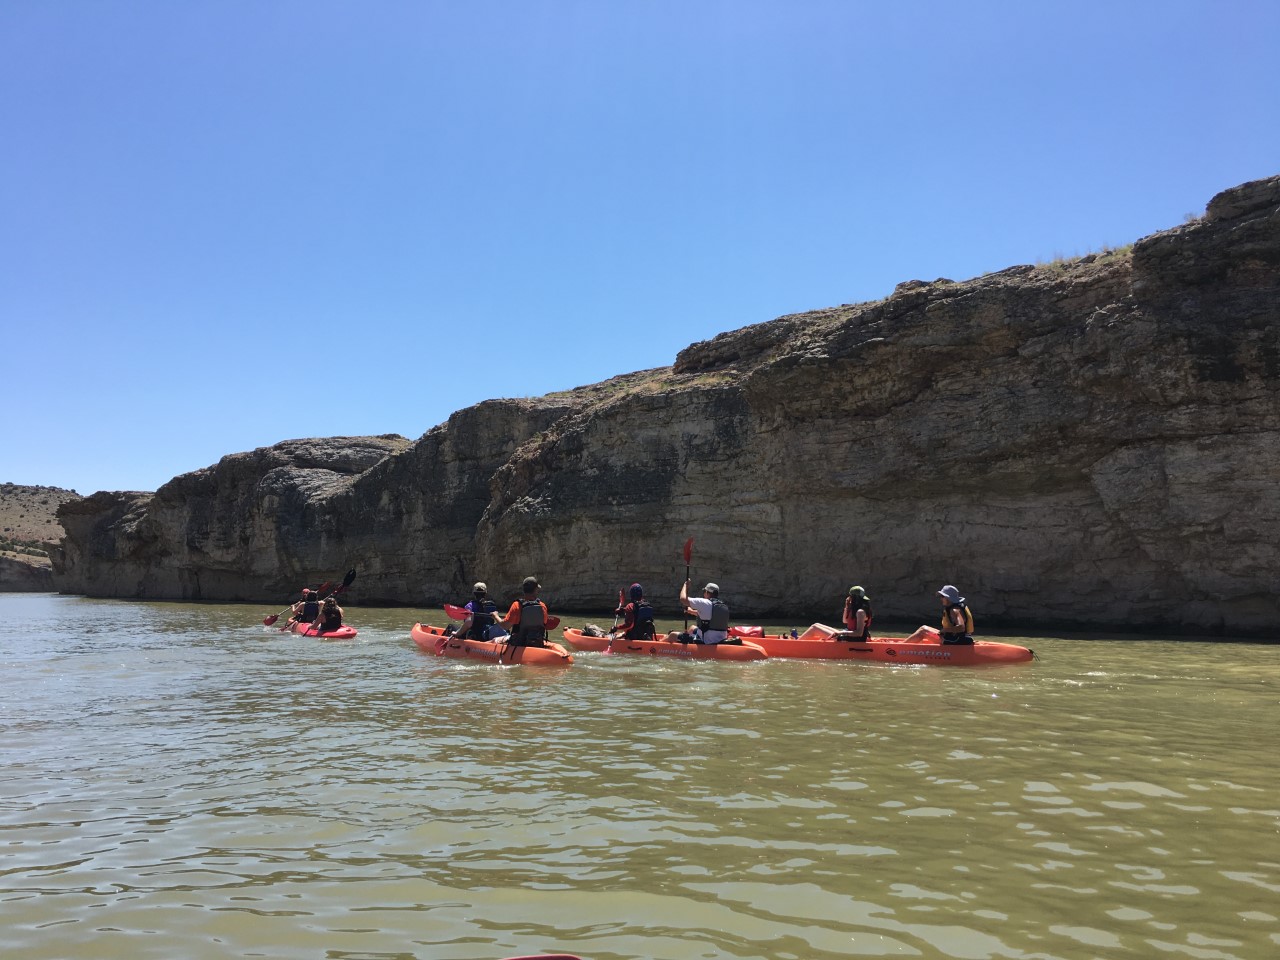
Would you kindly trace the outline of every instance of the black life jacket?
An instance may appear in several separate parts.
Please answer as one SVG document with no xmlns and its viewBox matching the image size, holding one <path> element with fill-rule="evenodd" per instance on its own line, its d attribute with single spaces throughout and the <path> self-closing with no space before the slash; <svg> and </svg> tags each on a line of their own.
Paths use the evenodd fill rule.
<svg viewBox="0 0 1280 960">
<path fill-rule="evenodd" d="M 520 621 L 512 638 L 513 642 L 518 645 L 537 645 L 546 640 L 545 613 L 540 601 L 535 598 L 520 600 Z"/>
<path fill-rule="evenodd" d="M 859 610 L 865 611 L 866 615 L 864 623 L 864 630 L 859 639 L 865 641 L 869 641 L 871 637 L 870 629 L 873 618 L 871 604 L 864 598 L 856 604 L 852 606 L 852 610 L 855 614 Z"/>
<path fill-rule="evenodd" d="M 492 633 L 491 628 L 496 621 L 497 604 L 490 599 L 472 601 L 472 623 L 467 635 L 468 639 L 487 641 L 491 639 Z"/>
<path fill-rule="evenodd" d="M 727 631 L 730 624 L 730 613 L 728 605 L 717 597 L 711 599 L 712 609 L 709 621 L 699 619 L 698 626 L 704 633 L 709 630 L 722 631 Z"/>
<path fill-rule="evenodd" d="M 318 618 L 321 606 L 320 602 L 312 600 L 308 600 L 303 602 L 301 614 L 299 618 L 302 622 L 312 623 Z"/>
<path fill-rule="evenodd" d="M 333 631 L 339 629 L 342 625 L 342 616 L 335 610 L 330 614 L 328 614 L 322 622 L 321 628 L 323 632 Z"/>
<path fill-rule="evenodd" d="M 625 632 L 625 638 L 632 640 L 650 640 L 654 638 L 656 633 L 653 608 L 645 598 L 631 603 L 633 610 L 633 623 L 631 628 Z"/>
</svg>

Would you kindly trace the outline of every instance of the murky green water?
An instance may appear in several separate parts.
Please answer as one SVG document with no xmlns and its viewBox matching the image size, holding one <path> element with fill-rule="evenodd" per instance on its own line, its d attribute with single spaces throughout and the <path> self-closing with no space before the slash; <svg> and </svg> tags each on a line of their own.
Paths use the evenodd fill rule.
<svg viewBox="0 0 1280 960">
<path fill-rule="evenodd" d="M 423 656 L 407 637 L 413 620 L 441 618 L 416 610 L 349 610 L 361 638 L 342 644 L 264 632 L 260 607 L 121 603 L 0 594 L 0 944 L 6 957 L 41 958 L 491 958 L 556 949 L 592 959 L 796 958 L 1272 958 L 1280 954 L 1280 781 L 1271 738 L 1280 715 L 1280 646 L 1152 641 L 1031 640 L 1039 661 L 995 668 L 901 667 L 815 661 L 677 662 L 583 654 L 569 671 L 504 668 Z"/>
</svg>

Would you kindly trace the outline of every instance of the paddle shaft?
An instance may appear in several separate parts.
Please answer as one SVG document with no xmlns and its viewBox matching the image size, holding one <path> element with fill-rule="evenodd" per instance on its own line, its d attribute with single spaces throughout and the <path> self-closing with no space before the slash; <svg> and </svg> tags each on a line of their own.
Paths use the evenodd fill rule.
<svg viewBox="0 0 1280 960">
<path fill-rule="evenodd" d="M 278 614 L 270 615 L 263 620 L 264 625 L 270 626 L 277 622 L 280 616 L 291 611 L 294 605 L 291 604 Z M 316 592 L 321 593 L 326 590 L 332 585 L 332 581 L 325 581 Z"/>
</svg>

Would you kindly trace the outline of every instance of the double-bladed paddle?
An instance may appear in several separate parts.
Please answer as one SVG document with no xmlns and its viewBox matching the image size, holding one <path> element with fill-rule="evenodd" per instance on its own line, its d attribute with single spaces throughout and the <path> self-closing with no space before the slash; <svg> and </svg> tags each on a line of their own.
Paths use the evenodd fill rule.
<svg viewBox="0 0 1280 960">
<path fill-rule="evenodd" d="M 279 618 L 283 614 L 289 612 L 292 608 L 292 603 L 291 605 L 279 614 L 275 614 L 264 617 L 263 621 L 264 625 L 269 626 L 273 625 Z M 333 586 L 331 581 L 327 581 L 316 591 L 318 595 Z"/>
<path fill-rule="evenodd" d="M 315 592 L 322 600 L 330 596 L 334 596 L 345 591 L 355 579 L 357 574 L 356 568 L 352 568 L 345 576 L 341 584 L 330 592 L 333 587 L 332 581 L 325 581 Z M 280 616 L 290 611 L 293 605 L 292 604 L 279 614 L 269 615 L 263 619 L 264 625 L 270 626 L 277 622 Z"/>
<path fill-rule="evenodd" d="M 463 621 L 471 617 L 471 612 L 464 607 L 446 603 L 442 607 L 446 614 L 452 619 Z M 559 617 L 548 615 L 546 619 L 545 625 L 548 630 L 557 628 L 561 621 Z"/>
</svg>

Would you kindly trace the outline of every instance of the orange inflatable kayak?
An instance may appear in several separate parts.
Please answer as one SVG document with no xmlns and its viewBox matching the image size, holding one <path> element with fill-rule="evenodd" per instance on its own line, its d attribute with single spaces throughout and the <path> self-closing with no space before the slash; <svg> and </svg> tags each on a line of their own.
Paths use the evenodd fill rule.
<svg viewBox="0 0 1280 960">
<path fill-rule="evenodd" d="M 591 637 L 574 628 L 566 628 L 563 632 L 566 640 L 577 649 L 620 654 L 630 654 L 681 659 L 707 659 L 745 661 L 766 659 L 768 654 L 754 642 L 708 644 L 684 643 L 659 639 L 651 640 L 630 640 L 620 637 L 614 637 L 611 646 L 608 637 Z"/>
<path fill-rule="evenodd" d="M 572 666 L 573 657 L 555 644 L 544 647 L 519 646 L 499 641 L 481 641 L 465 639 L 446 633 L 443 628 L 415 623 L 411 630 L 411 636 L 419 648 L 434 655 L 472 659 L 501 665 L 518 664 L 559 667 Z"/>
<path fill-rule="evenodd" d="M 863 641 L 846 632 L 833 630 L 829 636 L 812 636 L 816 631 L 812 629 L 798 639 L 786 635 L 749 634 L 752 643 L 758 644 L 773 658 L 842 659 L 901 664 L 970 665 L 1026 662 L 1033 659 L 1034 653 L 1029 648 L 1000 642 L 976 641 L 971 645 L 944 644 L 938 639 L 908 640 L 904 638 L 879 638 Z M 751 628 L 730 628 L 730 634 L 739 629 L 745 631 Z"/>
</svg>

